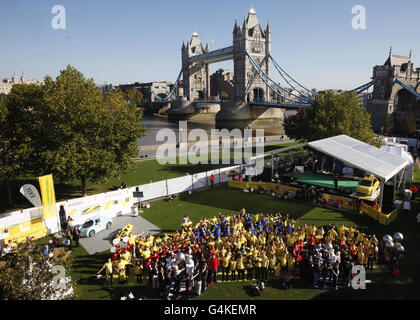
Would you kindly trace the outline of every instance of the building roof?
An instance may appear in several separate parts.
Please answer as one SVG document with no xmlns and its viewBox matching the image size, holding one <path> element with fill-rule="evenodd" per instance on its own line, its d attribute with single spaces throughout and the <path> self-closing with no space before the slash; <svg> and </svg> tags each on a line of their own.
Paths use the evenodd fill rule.
<svg viewBox="0 0 420 320">
<path fill-rule="evenodd" d="M 394 154 L 380 149 L 345 135 L 336 136 L 316 141 L 310 142 L 307 145 L 312 148 L 341 161 L 351 167 L 357 168 L 384 180 L 386 182 L 397 174 L 409 164 L 409 160 L 406 159 Z"/>
<path fill-rule="evenodd" d="M 409 63 L 411 59 L 407 56 L 403 56 L 399 55 L 391 54 L 385 63 L 385 65 L 394 66 L 400 66 L 404 64 Z"/>
</svg>

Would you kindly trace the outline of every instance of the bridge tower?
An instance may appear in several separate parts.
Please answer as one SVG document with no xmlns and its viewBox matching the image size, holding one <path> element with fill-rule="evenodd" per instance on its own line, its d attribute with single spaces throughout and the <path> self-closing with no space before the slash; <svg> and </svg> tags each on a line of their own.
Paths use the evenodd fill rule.
<svg viewBox="0 0 420 320">
<path fill-rule="evenodd" d="M 213 120 L 215 115 L 216 128 L 244 128 L 257 120 L 275 120 L 277 125 L 287 112 L 277 108 L 266 107 L 263 103 L 272 100 L 271 91 L 254 69 L 247 55 L 247 52 L 266 74 L 270 73 L 269 55 L 271 48 L 271 34 L 269 22 L 264 30 L 258 20 L 255 10 L 251 8 L 242 25 L 238 26 L 236 20 L 233 31 L 233 42 L 231 46 L 211 51 L 210 52 L 208 44 L 204 47 L 195 31 L 192 38 L 187 44 L 183 43 L 182 51 L 183 95 L 171 102 L 171 107 L 168 113 L 168 121 L 175 121 L 197 117 L 211 116 Z M 210 85 L 209 64 L 233 59 L 234 67 L 234 93 L 230 100 L 222 100 L 210 99 Z"/>
<path fill-rule="evenodd" d="M 233 49 L 234 71 L 234 100 L 239 101 L 244 101 L 248 102 L 253 101 L 261 102 L 270 100 L 270 96 L 269 89 L 262 80 L 258 77 L 245 53 L 247 51 L 263 70 L 268 74 L 270 70 L 269 59 L 269 55 L 271 48 L 271 33 L 269 23 L 264 31 L 259 23 L 255 10 L 251 8 L 246 19 L 244 17 L 243 26 L 238 26 L 236 20 L 233 32 Z"/>
<path fill-rule="evenodd" d="M 378 131 L 383 125 L 383 120 L 386 114 L 390 114 L 394 113 L 397 121 L 409 115 L 415 116 L 419 125 L 420 123 L 420 113 L 416 110 L 420 110 L 420 100 L 410 93 L 400 85 L 394 82 L 397 78 L 420 93 L 420 68 L 415 68 L 411 60 L 411 54 L 408 56 L 394 55 L 391 50 L 389 56 L 383 65 L 373 67 L 373 92 L 371 101 L 366 106 L 367 110 L 371 115 L 372 126 Z"/>
<path fill-rule="evenodd" d="M 192 37 L 186 46 L 183 42 L 182 49 L 182 61 L 183 83 L 183 88 L 184 96 L 189 100 L 201 100 L 208 99 L 209 95 L 210 81 L 209 68 L 209 64 L 201 61 L 200 62 L 190 63 L 190 58 L 196 56 L 209 52 L 209 48 L 208 44 L 204 47 L 198 36 L 197 32 L 194 32 Z"/>
</svg>

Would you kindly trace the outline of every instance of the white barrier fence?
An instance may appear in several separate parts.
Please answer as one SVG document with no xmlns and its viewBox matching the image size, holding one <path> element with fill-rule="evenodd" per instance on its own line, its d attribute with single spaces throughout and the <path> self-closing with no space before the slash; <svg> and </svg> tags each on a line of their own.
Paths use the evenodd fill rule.
<svg viewBox="0 0 420 320">
<path fill-rule="evenodd" d="M 210 185 L 209 178 L 213 173 L 214 177 L 214 184 L 224 183 L 228 181 L 230 172 L 234 171 L 240 175 L 242 167 L 246 167 L 246 165 L 236 165 L 238 166 L 227 167 L 166 180 L 151 183 L 129 188 L 63 201 L 56 203 L 57 212 L 57 216 L 43 220 L 43 224 L 46 226 L 48 235 L 60 231 L 60 221 L 64 222 L 68 216 L 72 217 L 75 224 L 81 224 L 89 218 L 98 215 L 105 215 L 111 217 L 130 214 L 132 205 L 140 200 L 133 197 L 133 192 L 138 191 L 143 192 L 143 196 L 142 201 L 147 201 L 164 197 L 171 195 L 203 188 Z M 0 218 L 0 240 L 7 238 L 8 234 L 4 231 L 13 226 L 19 225 L 22 233 L 28 228 L 29 222 L 43 217 L 42 207 L 35 207 L 3 214 Z M 67 215 L 60 217 L 60 206 L 62 205 Z"/>
</svg>

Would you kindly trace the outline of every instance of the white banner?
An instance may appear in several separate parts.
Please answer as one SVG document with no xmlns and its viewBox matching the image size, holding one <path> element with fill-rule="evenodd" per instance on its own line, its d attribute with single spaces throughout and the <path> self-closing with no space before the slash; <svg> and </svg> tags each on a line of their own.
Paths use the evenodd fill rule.
<svg viewBox="0 0 420 320">
<path fill-rule="evenodd" d="M 204 172 L 201 173 L 193 174 L 193 188 L 194 190 L 206 187 L 207 185 L 208 187 L 208 178 L 206 173 Z"/>
<path fill-rule="evenodd" d="M 142 201 L 147 201 L 153 199 L 165 197 L 167 196 L 166 184 L 166 180 L 162 180 L 164 181 L 160 181 L 147 184 L 138 186 L 139 190 L 139 192 L 143 192 L 143 196 Z M 134 187 L 132 188 L 133 192 L 137 189 Z"/>
<path fill-rule="evenodd" d="M 42 206 L 41 199 L 41 198 L 38 191 L 35 186 L 34 186 L 30 184 L 24 184 L 20 189 L 20 193 L 26 197 L 33 205 L 34 207 L 38 207 Z"/>
<path fill-rule="evenodd" d="M 185 176 L 168 180 L 167 179 L 168 187 L 168 193 L 171 194 L 175 194 L 191 190 L 192 183 L 192 179 L 191 175 L 187 175 L 189 176 Z"/>
</svg>

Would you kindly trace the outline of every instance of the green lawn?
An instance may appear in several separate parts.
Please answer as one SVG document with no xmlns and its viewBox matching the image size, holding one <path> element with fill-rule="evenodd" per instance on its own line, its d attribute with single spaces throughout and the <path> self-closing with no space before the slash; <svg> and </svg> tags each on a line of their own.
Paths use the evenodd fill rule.
<svg viewBox="0 0 420 320">
<path fill-rule="evenodd" d="M 415 163 L 414 166 L 413 180 L 412 182 L 416 183 L 420 183 L 420 169 L 417 163 Z"/>
<path fill-rule="evenodd" d="M 123 180 L 130 186 L 134 186 L 162 180 L 174 178 L 182 176 L 188 173 L 193 174 L 231 165 L 234 165 L 234 153 L 230 151 L 230 164 L 202 164 L 198 165 L 192 164 L 186 161 L 186 157 L 176 158 L 176 164 L 161 164 L 156 160 L 146 160 L 137 162 L 133 166 L 133 170 L 128 174 L 110 179 L 101 183 L 94 183 L 90 181 L 87 182 L 87 191 L 89 195 L 105 192 L 109 191 L 111 186 L 120 186 Z M 36 178 L 29 176 L 24 176 L 11 181 L 14 204 L 10 206 L 7 202 L 7 191 L 5 186 L 0 183 L 0 214 L 21 209 L 29 208 L 31 205 L 19 192 L 20 187 L 24 184 L 32 184 L 38 187 L 39 185 Z M 81 196 L 80 191 L 80 187 L 76 184 L 62 183 L 55 177 L 54 182 L 57 202 Z M 266 151 L 280 148 L 281 147 L 293 145 L 293 143 L 282 144 L 264 147 Z M 180 162 L 187 162 L 187 164 L 180 164 Z M 227 158 L 220 155 L 221 159 Z M 210 159 L 210 154 L 207 158 Z"/>
<path fill-rule="evenodd" d="M 220 186 L 204 191 L 181 195 L 178 199 L 171 202 L 161 200 L 152 202 L 150 209 L 145 210 L 142 216 L 163 230 L 170 231 L 178 229 L 182 218 L 185 213 L 189 213 L 194 222 L 202 217 L 210 217 L 220 212 L 224 214 L 237 214 L 244 207 L 250 212 L 276 213 L 275 212 L 287 213 L 297 219 L 300 224 L 314 224 L 319 226 L 331 223 L 338 225 L 356 226 L 368 233 L 375 233 L 379 238 L 387 233 L 392 234 L 397 231 L 401 232 L 405 235 L 404 245 L 406 249 L 406 254 L 401 262 L 401 275 L 399 279 L 394 279 L 391 275 L 381 273 L 377 269 L 372 273 L 368 273 L 368 278 L 375 283 L 366 290 L 356 290 L 348 289 L 334 293 L 327 291 L 308 288 L 305 284 L 297 282 L 294 288 L 289 290 L 281 290 L 279 281 L 269 281 L 265 291 L 258 299 L 399 299 L 419 299 L 418 285 L 420 281 L 418 270 L 420 259 L 418 253 L 420 241 L 420 235 L 416 228 L 414 216 L 406 216 L 400 217 L 389 226 L 382 226 L 369 217 L 345 213 L 314 207 L 307 204 L 290 201 L 279 201 L 268 195 L 252 194 Z M 110 289 L 103 289 L 100 283 L 95 282 L 84 285 L 83 280 L 97 271 L 102 265 L 109 255 L 107 252 L 89 256 L 83 248 L 79 248 L 73 251 L 74 262 L 72 276 L 78 283 L 75 289 L 78 299 L 119 299 L 121 293 L 127 289 L 115 283 Z M 249 282 L 230 282 L 214 284 L 199 299 L 256 299 L 248 294 Z M 130 289 L 135 296 L 143 296 L 149 299 L 159 298 L 153 290 L 148 288 L 144 285 L 136 285 L 134 279 L 130 278 Z M 420 209 L 420 204 L 417 200 L 414 204 L 415 213 Z"/>
</svg>

